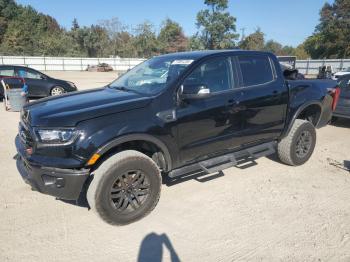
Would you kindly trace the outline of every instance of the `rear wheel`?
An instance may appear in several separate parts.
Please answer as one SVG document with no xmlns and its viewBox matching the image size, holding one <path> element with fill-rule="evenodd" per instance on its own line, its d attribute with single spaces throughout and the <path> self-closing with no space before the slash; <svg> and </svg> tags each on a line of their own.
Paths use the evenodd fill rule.
<svg viewBox="0 0 350 262">
<path fill-rule="evenodd" d="M 301 165 L 308 161 L 312 154 L 316 143 L 316 134 L 315 127 L 309 122 L 305 120 L 297 119 L 294 123 L 287 137 L 283 138 L 278 145 L 278 155 L 281 161 L 285 163 L 290 165 L 295 166 Z"/>
<path fill-rule="evenodd" d="M 60 95 L 64 93 L 65 93 L 65 92 L 64 88 L 60 87 L 61 86 L 57 86 L 52 88 L 50 94 L 52 95 L 50 96 L 55 96 Z"/>
<path fill-rule="evenodd" d="M 161 186 L 161 177 L 160 170 L 152 159 L 138 151 L 128 150 L 116 154 L 106 160 L 97 170 L 93 172 L 93 179 L 87 191 L 87 199 L 90 206 L 105 222 L 114 225 L 125 225 L 136 221 L 144 217 L 154 209 L 158 202 L 160 196 Z"/>
</svg>

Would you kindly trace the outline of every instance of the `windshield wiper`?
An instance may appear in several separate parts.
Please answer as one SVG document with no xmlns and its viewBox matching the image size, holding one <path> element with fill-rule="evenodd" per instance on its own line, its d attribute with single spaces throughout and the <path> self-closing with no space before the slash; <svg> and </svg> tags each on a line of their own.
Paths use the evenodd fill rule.
<svg viewBox="0 0 350 262">
<path fill-rule="evenodd" d="M 110 88 L 112 88 L 123 91 L 132 91 L 124 86 L 111 86 L 109 85 Z"/>
<path fill-rule="evenodd" d="M 108 85 L 109 88 L 113 88 L 119 90 L 127 92 L 135 92 L 133 93 L 144 95 L 144 94 L 133 89 L 125 87 L 126 86 L 114 86 Z"/>
</svg>

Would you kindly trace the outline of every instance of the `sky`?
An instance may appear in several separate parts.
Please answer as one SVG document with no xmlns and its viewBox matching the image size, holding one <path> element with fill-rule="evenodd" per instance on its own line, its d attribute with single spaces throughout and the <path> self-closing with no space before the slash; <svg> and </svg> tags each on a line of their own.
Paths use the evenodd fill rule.
<svg viewBox="0 0 350 262">
<path fill-rule="evenodd" d="M 205 9 L 204 0 L 88 0 L 56 0 L 52 1 L 34 0 L 17 0 L 17 4 L 30 5 L 40 12 L 53 16 L 64 28 L 70 28 L 74 18 L 78 19 L 79 24 L 88 26 L 92 24 L 96 24 L 102 20 L 118 17 L 120 21 L 129 26 L 134 26 L 147 20 L 153 23 L 158 31 L 161 24 L 164 19 L 169 18 L 179 23 L 183 28 L 186 35 L 189 36 L 193 34 L 197 31 L 196 24 L 196 15 L 200 9 Z M 241 34 L 243 27 L 245 31 L 246 36 L 253 32 L 259 27 L 265 34 L 266 40 L 273 39 L 285 45 L 296 46 L 303 42 L 306 38 L 312 34 L 319 21 L 319 11 L 326 2 L 332 3 L 332 0 L 238 0 L 229 0 L 229 6 L 228 11 L 237 18 L 237 32 Z"/>
</svg>

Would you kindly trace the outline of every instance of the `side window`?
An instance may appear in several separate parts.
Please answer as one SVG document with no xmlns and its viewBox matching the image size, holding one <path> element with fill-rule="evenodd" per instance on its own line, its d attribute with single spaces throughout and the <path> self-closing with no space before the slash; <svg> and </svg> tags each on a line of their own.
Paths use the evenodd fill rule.
<svg viewBox="0 0 350 262">
<path fill-rule="evenodd" d="M 20 68 L 22 69 L 18 69 L 18 76 L 25 78 L 34 79 L 41 79 L 41 74 L 33 70 L 29 69 L 24 69 Z"/>
<path fill-rule="evenodd" d="M 342 90 L 349 89 L 350 85 L 350 78 L 348 77 L 344 77 L 343 80 L 339 81 L 338 84 L 338 85 Z"/>
<path fill-rule="evenodd" d="M 212 93 L 218 92 L 226 90 L 231 89 L 230 65 L 228 59 L 223 57 L 214 58 L 207 61 L 198 66 L 184 81 L 184 85 L 204 85 L 208 87 Z"/>
<path fill-rule="evenodd" d="M 3 67 L 5 68 L 0 68 L 0 76 L 8 76 L 12 77 L 10 76 L 15 76 L 14 69 L 10 68 L 9 68 Z"/>
<path fill-rule="evenodd" d="M 273 72 L 271 65 L 270 60 L 268 56 L 258 55 L 244 55 L 242 56 L 238 56 L 238 60 L 240 67 L 242 75 L 243 81 L 243 86 L 249 86 L 258 85 L 270 82 L 274 79 Z"/>
</svg>

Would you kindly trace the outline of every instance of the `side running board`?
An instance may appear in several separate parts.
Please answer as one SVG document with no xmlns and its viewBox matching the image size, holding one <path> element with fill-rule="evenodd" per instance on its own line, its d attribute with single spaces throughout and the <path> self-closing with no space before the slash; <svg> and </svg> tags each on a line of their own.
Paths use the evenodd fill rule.
<svg viewBox="0 0 350 262">
<path fill-rule="evenodd" d="M 267 156 L 275 153 L 276 142 L 270 142 L 255 146 L 250 148 L 216 157 L 206 160 L 190 165 L 179 168 L 169 172 L 168 177 L 173 178 L 187 174 L 197 172 L 203 172 L 207 174 L 211 174 L 237 165 L 240 160 L 249 159 L 253 160 L 257 159 L 261 157 Z"/>
</svg>

